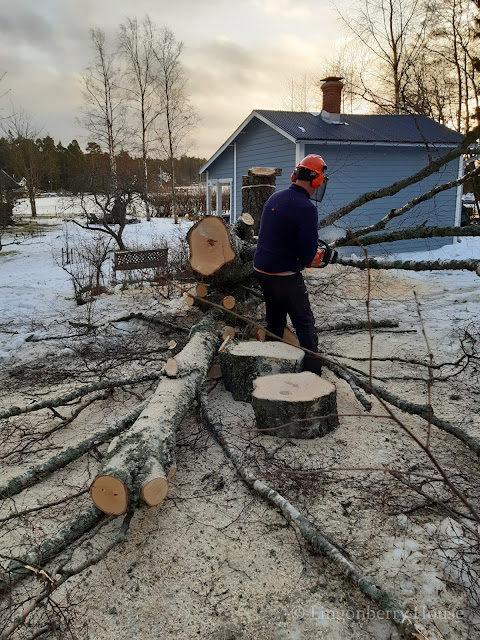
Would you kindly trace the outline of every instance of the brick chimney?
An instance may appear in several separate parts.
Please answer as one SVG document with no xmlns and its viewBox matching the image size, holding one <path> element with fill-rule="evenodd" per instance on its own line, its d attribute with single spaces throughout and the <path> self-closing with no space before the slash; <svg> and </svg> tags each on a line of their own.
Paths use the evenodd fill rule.
<svg viewBox="0 0 480 640">
<path fill-rule="evenodd" d="M 323 94 L 323 103 L 322 110 L 328 114 L 340 114 L 341 108 L 341 97 L 343 86 L 342 77 L 329 76 L 321 80 L 323 83 L 321 87 Z"/>
</svg>

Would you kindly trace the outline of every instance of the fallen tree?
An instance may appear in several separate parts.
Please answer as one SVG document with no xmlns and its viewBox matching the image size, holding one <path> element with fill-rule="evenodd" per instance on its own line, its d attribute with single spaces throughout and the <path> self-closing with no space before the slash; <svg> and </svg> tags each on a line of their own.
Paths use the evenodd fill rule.
<svg viewBox="0 0 480 640">
<path fill-rule="evenodd" d="M 258 478 L 249 470 L 238 451 L 229 438 L 222 426 L 221 421 L 210 405 L 206 391 L 202 389 L 199 398 L 203 414 L 207 423 L 216 439 L 232 462 L 236 470 L 242 479 L 251 490 L 264 499 L 272 506 L 280 511 L 284 518 L 299 531 L 302 536 L 311 546 L 315 552 L 324 556 L 338 567 L 346 579 L 380 607 L 397 626 L 411 639 L 422 640 L 440 638 L 431 628 L 427 630 L 403 607 L 385 590 L 379 587 L 370 580 L 364 572 L 345 555 L 336 544 L 324 534 L 293 505 L 274 489 Z"/>
<path fill-rule="evenodd" d="M 176 469 L 175 454 L 176 430 L 189 409 L 199 387 L 203 383 L 212 362 L 223 326 L 218 325 L 216 313 L 207 313 L 192 330 L 190 340 L 176 358 L 179 365 L 174 377 L 162 378 L 156 390 L 132 427 L 120 435 L 117 443 L 105 458 L 100 472 L 92 483 L 90 491 L 92 500 L 99 509 L 107 514 L 120 515 L 126 511 L 129 505 L 136 506 L 142 499 L 148 506 L 157 506 L 165 499 L 169 482 Z"/>
</svg>

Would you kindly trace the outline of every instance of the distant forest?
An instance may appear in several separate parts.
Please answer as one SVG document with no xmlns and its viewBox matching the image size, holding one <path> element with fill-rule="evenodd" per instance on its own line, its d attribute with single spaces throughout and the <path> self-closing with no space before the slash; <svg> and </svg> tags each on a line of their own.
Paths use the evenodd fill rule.
<svg viewBox="0 0 480 640">
<path fill-rule="evenodd" d="M 103 174 L 108 172 L 109 157 L 96 142 L 88 142 L 85 153 L 75 139 L 65 147 L 59 141 L 57 145 L 51 136 L 35 139 L 22 138 L 10 140 L 0 137 L 0 168 L 4 170 L 18 181 L 34 173 L 37 192 L 61 192 L 76 193 L 85 189 L 85 177 L 97 173 Z M 201 180 L 198 171 L 207 159 L 185 156 L 174 158 L 176 186 L 196 184 Z M 170 186 L 169 159 L 163 161 L 159 159 L 148 158 L 149 191 L 156 192 L 163 186 Z M 126 150 L 120 150 L 116 159 L 119 173 L 126 177 L 134 183 L 141 181 L 143 173 L 142 158 L 132 157 Z"/>
</svg>

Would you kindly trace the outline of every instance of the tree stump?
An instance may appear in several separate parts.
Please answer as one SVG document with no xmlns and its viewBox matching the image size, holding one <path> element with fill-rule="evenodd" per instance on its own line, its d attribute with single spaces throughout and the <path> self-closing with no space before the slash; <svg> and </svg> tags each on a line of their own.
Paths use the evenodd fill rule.
<svg viewBox="0 0 480 640">
<path fill-rule="evenodd" d="M 260 377 L 254 380 L 254 390 L 252 394 L 252 404 L 259 429 L 269 429 L 268 433 L 285 438 L 311 438 L 323 436 L 332 431 L 338 426 L 338 421 L 335 386 L 331 383 L 310 372 L 288 373 Z"/>
<path fill-rule="evenodd" d="M 249 341 L 236 344 L 227 344 L 220 354 L 220 362 L 225 388 L 232 393 L 234 399 L 238 401 L 250 402 L 254 379 L 263 376 L 282 373 L 294 373 L 302 370 L 304 354 L 301 350 L 289 345 L 278 342 L 268 342 Z"/>
<path fill-rule="evenodd" d="M 277 170 L 272 168 L 262 168 L 256 167 L 249 170 L 248 175 L 242 177 L 242 211 L 247 212 L 253 217 L 254 221 L 253 231 L 254 235 L 258 236 L 260 225 L 260 221 L 264 204 L 275 191 Z"/>
</svg>

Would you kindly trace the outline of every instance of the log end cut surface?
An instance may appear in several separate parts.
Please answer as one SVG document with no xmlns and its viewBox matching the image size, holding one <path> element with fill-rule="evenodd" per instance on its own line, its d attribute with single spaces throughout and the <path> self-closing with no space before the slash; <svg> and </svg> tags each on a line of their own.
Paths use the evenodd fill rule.
<svg viewBox="0 0 480 640">
<path fill-rule="evenodd" d="M 168 482 L 163 478 L 155 478 L 144 485 L 142 492 L 142 496 L 146 504 L 151 507 L 160 505 L 167 496 L 168 488 Z"/>
<path fill-rule="evenodd" d="M 235 252 L 231 244 L 228 231 L 223 221 L 220 217 L 212 216 L 207 216 L 194 226 L 189 234 L 190 254 L 190 263 L 193 270 L 198 273 L 204 276 L 214 275 L 223 265 L 233 261 L 235 257 Z"/>
<path fill-rule="evenodd" d="M 252 403 L 258 428 L 263 429 L 268 433 L 285 438 L 311 438 L 323 436 L 332 431 L 338 426 L 338 415 L 336 401 L 336 390 L 334 385 L 311 372 L 285 373 L 260 377 L 254 380 L 254 390 L 252 394 Z"/>
<path fill-rule="evenodd" d="M 254 391 L 253 393 L 256 398 L 273 400 L 279 402 L 309 402 L 329 394 L 335 392 L 335 386 L 331 383 L 310 372 L 305 371 L 300 373 L 271 375 L 257 378 L 254 382 Z"/>
<path fill-rule="evenodd" d="M 119 515 L 126 512 L 128 501 L 128 493 L 127 489 L 123 483 L 115 477 L 107 475 L 101 475 L 96 477 L 91 486 L 90 493 L 92 500 L 99 510 L 107 514 L 114 515 Z"/>
</svg>

